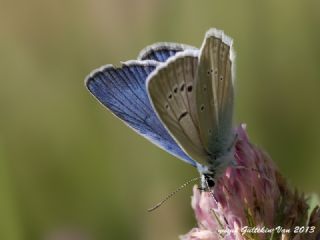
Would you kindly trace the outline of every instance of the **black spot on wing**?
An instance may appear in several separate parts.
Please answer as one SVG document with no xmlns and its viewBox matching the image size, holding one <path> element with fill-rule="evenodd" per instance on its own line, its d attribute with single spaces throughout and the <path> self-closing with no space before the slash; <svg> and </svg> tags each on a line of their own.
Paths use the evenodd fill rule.
<svg viewBox="0 0 320 240">
<path fill-rule="evenodd" d="M 179 123 L 181 119 L 182 120 L 187 114 L 188 116 L 188 112 L 184 112 L 181 114 L 180 115 L 178 118 Z"/>
</svg>

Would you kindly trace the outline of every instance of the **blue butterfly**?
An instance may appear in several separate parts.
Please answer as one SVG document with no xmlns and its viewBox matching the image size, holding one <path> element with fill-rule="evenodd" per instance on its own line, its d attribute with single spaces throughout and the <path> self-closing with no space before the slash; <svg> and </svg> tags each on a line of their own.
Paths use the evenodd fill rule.
<svg viewBox="0 0 320 240">
<path fill-rule="evenodd" d="M 200 49 L 188 45 L 173 43 L 157 43 L 147 47 L 140 52 L 138 59 L 124 62 L 120 68 L 112 65 L 107 65 L 95 70 L 87 77 L 85 82 L 86 86 L 93 96 L 132 129 L 158 146 L 191 165 L 197 168 L 201 176 L 203 188 L 212 187 L 218 177 L 222 175 L 226 168 L 234 164 L 233 148 L 235 136 L 232 126 L 233 105 L 234 55 L 232 48 L 232 39 L 219 30 L 211 28 L 206 34 L 204 41 Z"/>
</svg>

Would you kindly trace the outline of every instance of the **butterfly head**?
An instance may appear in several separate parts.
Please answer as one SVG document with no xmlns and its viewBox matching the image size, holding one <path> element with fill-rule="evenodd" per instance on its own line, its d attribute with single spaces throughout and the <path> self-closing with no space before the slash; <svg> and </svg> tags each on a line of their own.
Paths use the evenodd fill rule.
<svg viewBox="0 0 320 240">
<path fill-rule="evenodd" d="M 197 168 L 201 176 L 201 181 L 202 189 L 209 189 L 213 188 L 216 182 L 219 178 L 220 177 L 224 175 L 226 170 L 229 166 L 235 166 L 234 148 L 232 148 L 232 149 L 224 154 L 216 158 L 209 160 L 210 164 L 207 166 L 200 164 L 197 165 Z"/>
<path fill-rule="evenodd" d="M 213 175 L 211 174 L 202 174 L 201 177 L 201 181 L 202 189 L 208 190 L 214 187 L 216 182 L 216 179 L 214 177 L 214 173 Z"/>
</svg>

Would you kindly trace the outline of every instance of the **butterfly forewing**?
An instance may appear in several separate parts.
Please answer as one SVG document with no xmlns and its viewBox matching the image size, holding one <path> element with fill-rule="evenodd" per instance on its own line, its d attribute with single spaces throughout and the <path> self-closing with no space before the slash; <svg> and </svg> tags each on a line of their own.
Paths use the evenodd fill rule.
<svg viewBox="0 0 320 240">
<path fill-rule="evenodd" d="M 195 104 L 195 78 L 197 70 L 198 60 L 198 56 L 197 52 L 192 51 L 188 52 L 184 52 L 173 57 L 151 74 L 147 81 L 149 97 L 160 119 L 177 142 L 181 147 L 191 158 L 200 163 L 206 163 L 207 155 L 203 148 L 199 134 L 196 105 Z"/>
<path fill-rule="evenodd" d="M 86 81 L 86 85 L 89 91 L 106 107 L 113 113 L 140 134 L 158 146 L 164 149 L 188 163 L 195 166 L 195 162 L 188 156 L 181 149 L 167 131 L 156 115 L 150 103 L 146 90 L 146 84 L 145 84 L 147 77 L 156 67 L 158 63 L 151 61 L 131 61 L 118 68 L 111 65 L 106 66 L 96 70 L 87 77 Z"/>
<path fill-rule="evenodd" d="M 232 64 L 232 61 L 230 57 L 231 39 L 226 36 L 220 31 L 214 29 L 207 32 L 207 34 L 201 49 L 197 78 L 196 93 L 197 112 L 198 112 L 200 136 L 206 150 L 211 154 L 213 158 L 217 158 L 225 153 L 232 143 L 232 124 L 233 102 Z"/>
</svg>

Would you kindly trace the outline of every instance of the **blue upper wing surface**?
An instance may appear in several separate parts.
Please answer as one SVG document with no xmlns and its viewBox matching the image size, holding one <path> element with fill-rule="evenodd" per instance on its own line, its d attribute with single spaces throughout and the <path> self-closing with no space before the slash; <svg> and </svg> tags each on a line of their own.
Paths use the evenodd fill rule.
<svg viewBox="0 0 320 240">
<path fill-rule="evenodd" d="M 138 60 L 154 60 L 160 62 L 164 62 L 169 58 L 179 52 L 184 51 L 188 49 L 196 50 L 198 49 L 194 47 L 189 45 L 176 43 L 163 42 L 159 42 L 148 46 L 141 50 L 138 56 Z"/>
<path fill-rule="evenodd" d="M 137 132 L 158 146 L 186 162 L 194 166 L 197 164 L 191 158 L 187 156 L 170 135 L 164 127 L 156 115 L 152 107 L 146 91 L 146 87 L 145 83 L 148 76 L 157 66 L 158 63 L 154 61 L 129 61 L 118 68 L 111 65 L 108 65 L 96 70 L 89 75 L 86 80 L 86 85 L 88 89 L 97 99 L 100 102 L 118 117 Z"/>
</svg>

